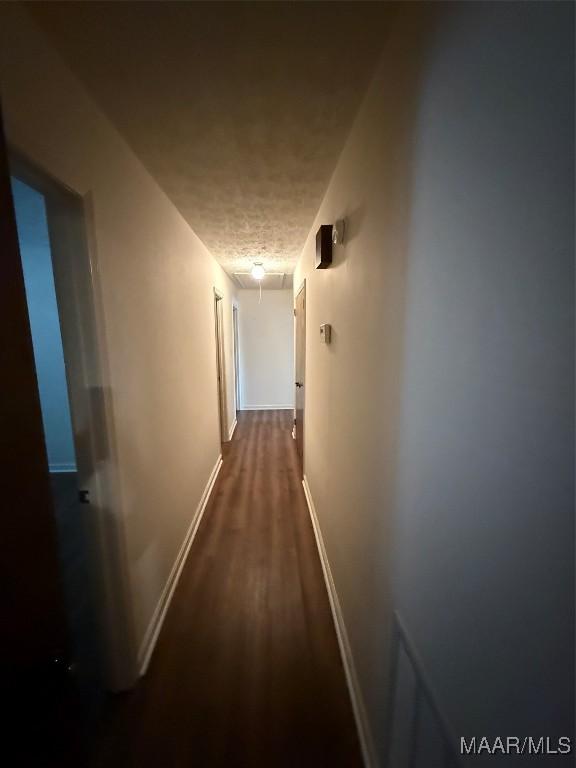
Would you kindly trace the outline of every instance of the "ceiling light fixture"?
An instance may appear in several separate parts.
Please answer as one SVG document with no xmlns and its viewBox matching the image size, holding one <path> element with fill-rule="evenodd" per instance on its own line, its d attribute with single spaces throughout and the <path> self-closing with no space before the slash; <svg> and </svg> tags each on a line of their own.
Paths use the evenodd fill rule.
<svg viewBox="0 0 576 768">
<path fill-rule="evenodd" d="M 251 270 L 251 276 L 256 280 L 261 281 L 265 276 L 265 270 L 261 262 L 255 262 Z"/>
</svg>

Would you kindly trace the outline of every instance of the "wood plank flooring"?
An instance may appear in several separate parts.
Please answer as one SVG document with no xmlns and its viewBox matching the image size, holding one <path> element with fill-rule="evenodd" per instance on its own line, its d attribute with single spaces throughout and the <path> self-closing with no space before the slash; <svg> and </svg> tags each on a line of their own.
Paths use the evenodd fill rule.
<svg viewBox="0 0 576 768">
<path fill-rule="evenodd" d="M 253 411 L 240 413 L 233 441 L 224 446 L 224 463 L 184 569 L 147 674 L 133 692 L 117 701 L 94 764 L 101 768 L 117 765 L 162 768 L 238 766 L 261 768 L 344 766 L 354 768 L 361 765 L 359 747 L 324 581 L 300 479 L 294 442 L 291 411 Z"/>
</svg>

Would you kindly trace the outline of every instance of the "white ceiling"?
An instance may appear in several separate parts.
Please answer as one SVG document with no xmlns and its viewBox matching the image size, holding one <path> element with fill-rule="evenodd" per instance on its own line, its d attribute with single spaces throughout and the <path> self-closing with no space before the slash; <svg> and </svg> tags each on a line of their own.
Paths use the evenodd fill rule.
<svg viewBox="0 0 576 768">
<path fill-rule="evenodd" d="M 260 286 L 264 289 L 289 289 L 293 287 L 293 278 L 291 274 L 280 272 L 268 272 L 261 281 L 254 279 L 249 272 L 233 272 L 232 276 L 238 286 L 244 289 L 258 289 Z"/>
<path fill-rule="evenodd" d="M 205 244 L 230 274 L 249 270 L 254 260 L 263 261 L 267 270 L 291 274 L 382 48 L 389 6 L 376 2 L 75 2 L 26 3 L 57 48 Z"/>
</svg>

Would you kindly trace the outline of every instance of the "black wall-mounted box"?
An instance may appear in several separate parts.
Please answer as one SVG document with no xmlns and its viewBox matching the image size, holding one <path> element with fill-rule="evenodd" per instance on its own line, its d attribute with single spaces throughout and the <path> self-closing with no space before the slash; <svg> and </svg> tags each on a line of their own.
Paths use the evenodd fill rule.
<svg viewBox="0 0 576 768">
<path fill-rule="evenodd" d="M 321 225 L 316 236 L 316 252 L 315 269 L 326 269 L 332 264 L 332 225 Z"/>
</svg>

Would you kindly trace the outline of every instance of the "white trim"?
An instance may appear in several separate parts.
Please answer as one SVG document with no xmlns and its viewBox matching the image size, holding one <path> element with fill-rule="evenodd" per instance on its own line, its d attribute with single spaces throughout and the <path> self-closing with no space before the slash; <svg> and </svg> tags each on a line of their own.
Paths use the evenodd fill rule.
<svg viewBox="0 0 576 768">
<path fill-rule="evenodd" d="M 229 436 L 228 437 L 229 441 L 232 440 L 232 439 L 235 429 L 237 425 L 237 418 L 235 418 L 233 423 L 229 432 Z"/>
<path fill-rule="evenodd" d="M 69 462 L 64 463 L 49 463 L 49 473 L 73 473 L 77 472 L 77 467 L 75 463 Z"/>
<path fill-rule="evenodd" d="M 319 523 L 306 476 L 304 476 L 302 483 L 311 519 L 319 555 L 326 585 L 346 679 L 351 700 L 364 762 L 365 768 L 375 768 L 377 764 L 376 754 L 360 686 L 355 667 L 350 643 L 331 570 Z"/>
<path fill-rule="evenodd" d="M 238 410 L 246 411 L 255 410 L 293 410 L 295 405 L 291 405 L 245 405 Z"/>
<path fill-rule="evenodd" d="M 224 296 L 221 290 L 213 286 L 214 301 L 215 339 L 216 352 L 217 396 L 219 423 L 220 440 L 222 443 L 227 441 L 228 428 L 228 402 L 226 364 L 226 351 L 224 323 Z"/>
<path fill-rule="evenodd" d="M 49 207 L 48 216 L 54 226 L 50 228 L 50 244 L 54 281 L 60 318 L 60 328 L 64 345 L 66 372 L 79 485 L 90 492 L 90 515 L 91 541 L 94 545 L 95 616 L 100 617 L 102 645 L 102 670 L 104 688 L 115 692 L 131 688 L 137 679 L 137 655 L 133 635 L 132 604 L 122 509 L 122 498 L 117 477 L 119 464 L 116 442 L 116 426 L 109 387 L 102 384 L 110 381 L 108 347 L 94 225 L 95 217 L 91 192 L 80 195 L 46 170 L 34 157 L 28 157 L 10 146 L 10 167 L 12 174 L 41 193 Z M 101 407 L 95 408 L 89 396 L 89 387 L 96 387 L 101 395 Z M 98 459 L 101 445 L 108 447 L 107 461 Z M 110 526 L 111 511 L 115 523 Z"/>
<path fill-rule="evenodd" d="M 199 526 L 209 498 L 222 464 L 222 456 L 220 455 L 214 467 L 180 549 L 149 624 L 139 650 L 138 657 L 138 662 L 141 676 L 146 673 L 154 649 L 165 617 L 192 544 Z"/>
</svg>

